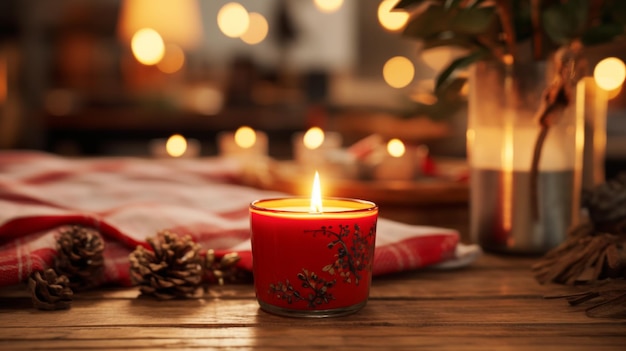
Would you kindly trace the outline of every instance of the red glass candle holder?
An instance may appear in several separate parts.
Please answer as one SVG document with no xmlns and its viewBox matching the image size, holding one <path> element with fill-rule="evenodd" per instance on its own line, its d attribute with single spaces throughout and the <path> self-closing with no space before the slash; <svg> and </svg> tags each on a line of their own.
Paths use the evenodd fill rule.
<svg viewBox="0 0 626 351">
<path fill-rule="evenodd" d="M 309 198 L 280 198 L 254 201 L 250 206 L 251 236 L 255 293 L 261 309 L 274 314 L 297 317 L 325 317 L 346 315 L 357 311 L 364 307 L 368 299 L 374 253 L 378 208 L 374 203 L 357 199 L 323 198 L 323 212 L 309 212 Z"/>
</svg>

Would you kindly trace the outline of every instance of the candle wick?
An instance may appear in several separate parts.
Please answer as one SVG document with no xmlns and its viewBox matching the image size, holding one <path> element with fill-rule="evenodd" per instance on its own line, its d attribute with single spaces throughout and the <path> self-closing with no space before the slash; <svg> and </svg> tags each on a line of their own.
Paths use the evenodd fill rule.
<svg viewBox="0 0 626 351">
<path fill-rule="evenodd" d="M 311 211 L 308 212 L 311 214 L 322 214 L 323 212 L 317 207 L 313 208 L 312 207 Z"/>
</svg>

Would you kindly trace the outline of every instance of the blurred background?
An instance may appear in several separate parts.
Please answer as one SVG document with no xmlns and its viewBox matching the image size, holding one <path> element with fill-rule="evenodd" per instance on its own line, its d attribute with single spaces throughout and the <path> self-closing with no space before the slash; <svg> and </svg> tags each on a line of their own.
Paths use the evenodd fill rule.
<svg viewBox="0 0 626 351">
<path fill-rule="evenodd" d="M 196 142 L 197 156 L 219 155 L 218 135 L 246 125 L 267 134 L 269 156 L 279 159 L 293 158 L 292 136 L 313 126 L 341 133 L 343 145 L 349 145 L 373 133 L 389 138 L 399 138 L 407 143 L 425 145 L 435 154 L 465 157 L 466 90 L 458 88 L 459 94 L 432 96 L 435 74 L 459 54 L 454 49 L 444 48 L 422 52 L 416 42 L 402 37 L 401 30 L 408 17 L 405 13 L 389 11 L 398 0 L 239 0 L 235 2 L 223 0 L 3 0 L 0 4 L 0 149 L 37 149 L 65 155 L 111 155 L 154 156 L 159 154 L 157 144 L 175 134 Z M 626 98 L 620 90 L 609 102 L 608 116 L 607 168 L 622 169 L 626 161 Z M 626 46 L 597 46 L 589 55 L 591 65 L 608 56 L 626 57 Z"/>
</svg>

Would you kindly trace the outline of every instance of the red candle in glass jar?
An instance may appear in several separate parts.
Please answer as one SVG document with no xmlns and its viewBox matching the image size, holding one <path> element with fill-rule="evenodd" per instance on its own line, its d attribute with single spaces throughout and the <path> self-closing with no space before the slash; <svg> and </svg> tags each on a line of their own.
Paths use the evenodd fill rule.
<svg viewBox="0 0 626 351">
<path fill-rule="evenodd" d="M 378 208 L 374 203 L 362 200 L 341 198 L 321 198 L 317 173 L 312 199 L 298 197 L 256 200 L 250 206 L 251 235 L 255 292 L 261 308 L 268 312 L 281 315 L 301 317 L 322 317 L 346 315 L 360 310 L 368 300 L 374 251 Z"/>
</svg>

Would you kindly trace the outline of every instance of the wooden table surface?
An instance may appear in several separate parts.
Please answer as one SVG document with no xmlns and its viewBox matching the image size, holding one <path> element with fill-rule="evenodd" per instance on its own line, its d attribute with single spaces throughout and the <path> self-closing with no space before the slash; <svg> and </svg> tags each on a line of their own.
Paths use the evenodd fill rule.
<svg viewBox="0 0 626 351">
<path fill-rule="evenodd" d="M 0 290 L 0 350 L 79 350 L 154 349 L 219 349 L 370 350 L 620 350 L 626 350 L 626 320 L 588 318 L 580 308 L 570 307 L 565 301 L 544 299 L 542 295 L 556 293 L 560 287 L 542 286 L 535 282 L 529 268 L 534 259 L 485 255 L 469 267 L 452 271 L 422 270 L 374 279 L 369 302 L 363 310 L 351 316 L 318 320 L 285 318 L 267 314 L 258 308 L 251 285 L 230 285 L 214 288 L 201 300 L 158 301 L 137 297 L 137 289 L 102 289 L 76 295 L 71 310 L 46 312 L 32 309 L 28 294 L 23 286 Z"/>
</svg>

